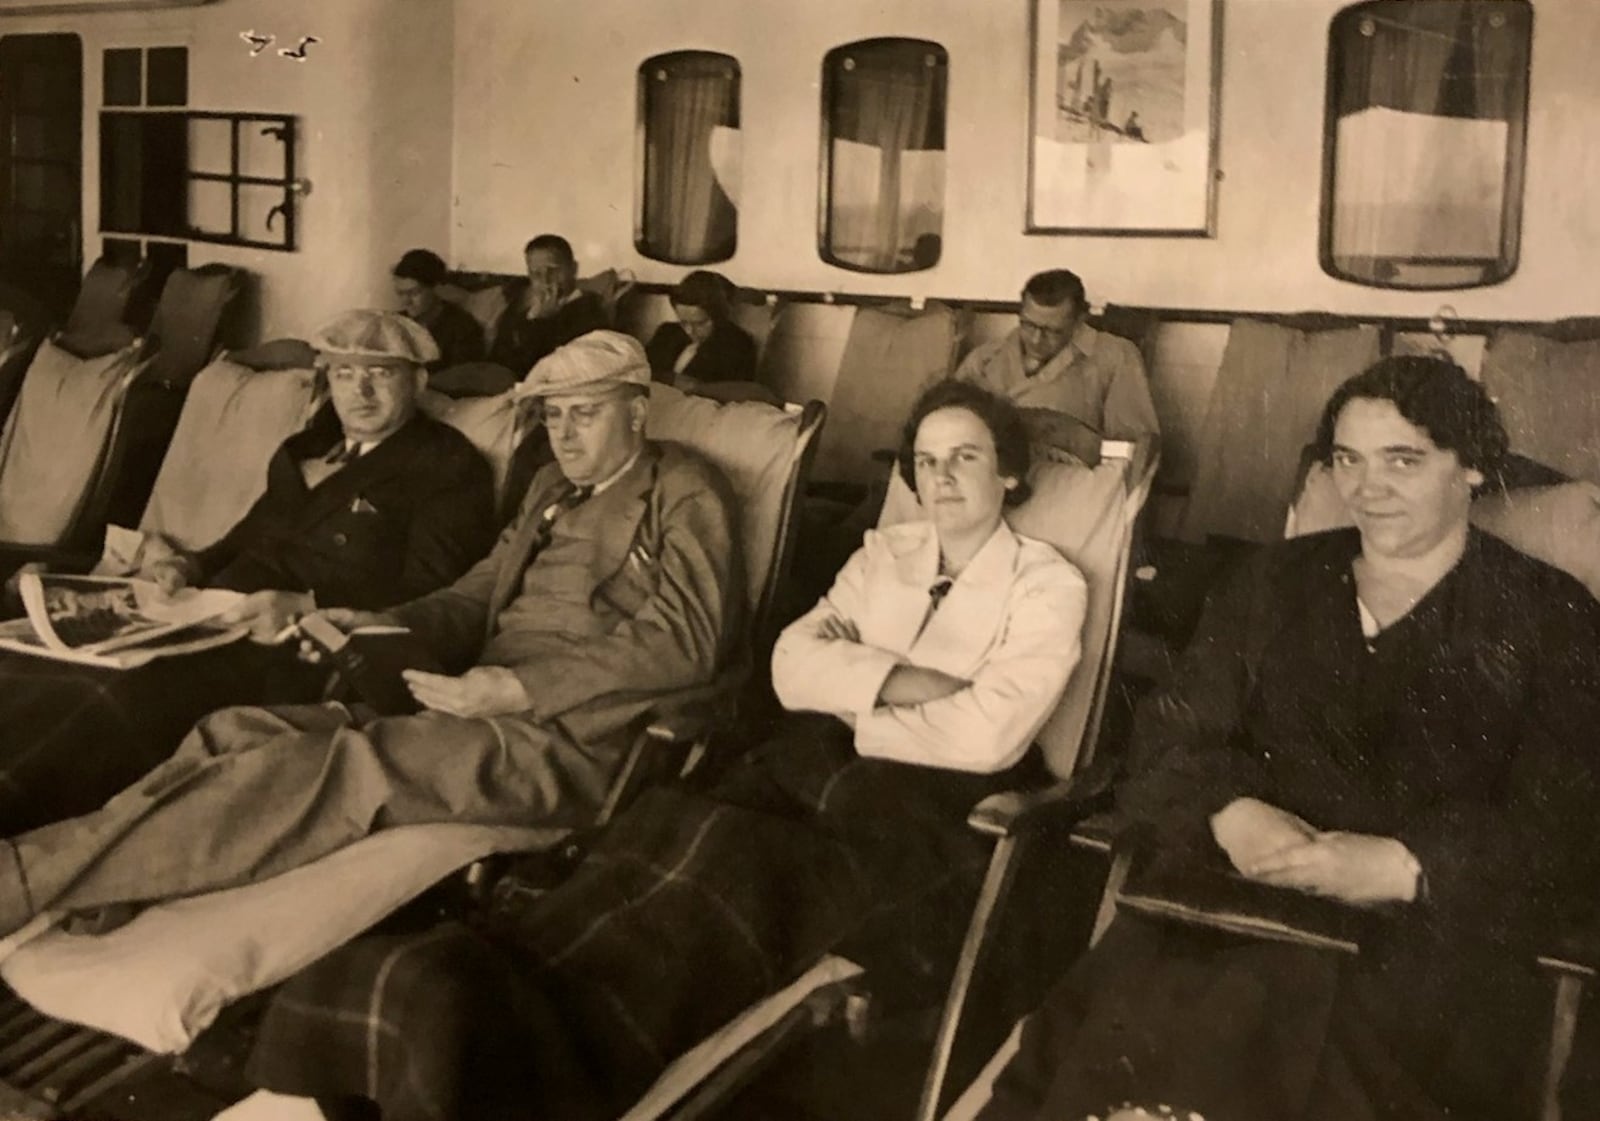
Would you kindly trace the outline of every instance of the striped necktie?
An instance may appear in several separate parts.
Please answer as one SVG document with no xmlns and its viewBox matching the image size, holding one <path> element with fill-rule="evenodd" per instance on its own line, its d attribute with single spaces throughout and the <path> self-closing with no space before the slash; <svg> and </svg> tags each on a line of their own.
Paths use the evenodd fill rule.
<svg viewBox="0 0 1600 1121">
<path fill-rule="evenodd" d="M 361 456 L 362 448 L 360 442 L 352 442 L 345 440 L 331 450 L 325 458 L 325 462 L 333 466 L 342 466 Z"/>
<path fill-rule="evenodd" d="M 568 483 L 565 491 L 560 494 L 542 510 L 533 536 L 528 558 L 530 564 L 550 542 L 554 524 L 562 515 L 583 503 L 593 492 L 593 486 L 574 486 Z"/>
</svg>

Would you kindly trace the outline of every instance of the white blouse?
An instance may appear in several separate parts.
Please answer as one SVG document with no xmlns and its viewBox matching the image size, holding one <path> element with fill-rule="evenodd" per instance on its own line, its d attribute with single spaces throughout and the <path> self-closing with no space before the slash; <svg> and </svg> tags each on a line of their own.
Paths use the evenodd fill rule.
<svg viewBox="0 0 1600 1121">
<path fill-rule="evenodd" d="M 821 602 L 783 631 L 773 652 L 772 673 L 775 692 L 787 709 L 833 713 L 855 728 L 855 747 L 862 756 L 989 774 L 1019 761 L 1058 702 L 1078 658 L 1088 591 L 1080 572 L 1049 545 L 1019 535 L 1003 524 L 975 555 L 930 617 L 928 591 L 938 578 L 938 540 L 932 523 L 920 520 L 869 532 Z M 874 703 L 892 668 L 904 664 L 938 670 L 972 682 L 948 697 L 918 705 L 892 706 Z M 848 620 L 860 634 L 859 642 L 823 638 L 818 630 L 827 619 Z"/>
</svg>

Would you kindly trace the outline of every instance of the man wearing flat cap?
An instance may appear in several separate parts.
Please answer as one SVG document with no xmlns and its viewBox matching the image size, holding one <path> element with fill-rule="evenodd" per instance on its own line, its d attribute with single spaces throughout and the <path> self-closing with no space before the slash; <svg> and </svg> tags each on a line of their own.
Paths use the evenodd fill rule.
<svg viewBox="0 0 1600 1121">
<path fill-rule="evenodd" d="M 247 623 L 257 643 L 269 643 L 294 619 L 319 607 L 383 608 L 421 596 L 455 580 L 488 550 L 495 534 L 491 469 L 468 440 L 455 430 L 418 412 L 416 402 L 435 343 L 425 330 L 399 314 L 350 310 L 316 335 L 331 404 L 278 448 L 268 466 L 265 490 L 243 519 L 216 544 L 197 553 L 180 552 L 162 538 L 147 538 L 141 549 L 139 574 L 171 590 L 193 583 L 248 593 L 229 621 Z M 242 643 L 122 671 L 93 668 L 19 655 L 0 658 L 0 836 L 86 812 L 165 758 L 197 719 L 225 705 L 310 701 L 322 695 L 327 671 L 300 663 L 292 650 Z"/>
<path fill-rule="evenodd" d="M 0 912 L 0 937 L 46 910 L 81 910 L 199 892 L 272 876 L 351 843 L 372 830 L 407 823 L 452 821 L 548 828 L 551 841 L 592 821 L 627 751 L 630 727 L 660 699 L 707 686 L 732 656 L 745 600 L 727 483 L 713 467 L 682 446 L 647 442 L 643 434 L 650 371 L 642 347 L 628 335 L 596 330 L 568 344 L 537 364 L 524 384 L 549 428 L 556 461 L 536 475 L 517 518 L 485 559 L 449 587 L 380 614 L 339 608 L 321 614 L 340 628 L 392 623 L 410 628 L 448 670 L 440 675 L 407 670 L 404 677 L 423 713 L 382 719 L 339 705 L 224 710 L 201 721 L 172 758 L 97 812 L 0 843 Z"/>
</svg>

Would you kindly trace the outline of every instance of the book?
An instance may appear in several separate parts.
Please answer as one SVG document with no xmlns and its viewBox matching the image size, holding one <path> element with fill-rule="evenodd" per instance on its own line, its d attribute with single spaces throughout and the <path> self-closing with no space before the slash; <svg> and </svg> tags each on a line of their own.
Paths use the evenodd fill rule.
<svg viewBox="0 0 1600 1121">
<path fill-rule="evenodd" d="M 25 617 L 0 624 L 0 649 L 82 664 L 117 669 L 133 668 L 158 658 L 201 651 L 236 641 L 249 631 L 245 624 L 223 625 L 218 617 L 243 600 L 243 594 L 219 589 L 185 588 L 169 595 L 153 582 L 125 577 L 56 574 L 27 571 L 19 576 L 18 587 L 26 612 Z"/>
<path fill-rule="evenodd" d="M 1136 863 L 1117 899 L 1117 906 L 1146 915 L 1239 934 L 1350 953 L 1359 953 L 1361 939 L 1382 917 L 1384 912 L 1253 881 L 1233 871 L 1186 864 L 1175 866 L 1155 861 Z"/>
<path fill-rule="evenodd" d="M 422 711 L 401 675 L 407 668 L 433 673 L 445 672 L 438 660 L 420 639 L 407 628 L 398 626 L 366 626 L 345 632 L 321 616 L 312 614 L 299 622 L 299 632 L 324 654 L 342 679 L 369 705 L 381 715 L 407 715 Z"/>
</svg>

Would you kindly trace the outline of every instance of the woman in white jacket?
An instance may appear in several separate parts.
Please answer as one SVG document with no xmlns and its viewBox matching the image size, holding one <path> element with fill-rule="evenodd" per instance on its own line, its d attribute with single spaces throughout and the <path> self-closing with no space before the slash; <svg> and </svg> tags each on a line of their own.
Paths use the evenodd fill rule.
<svg viewBox="0 0 1600 1121">
<path fill-rule="evenodd" d="M 325 960 L 288 988 L 263 1026 L 251 1071 L 267 1089 L 331 1099 L 357 1091 L 376 1102 L 384 1119 L 527 1115 L 572 1118 L 614 1116 L 675 1058 L 753 1001 L 782 986 L 831 949 L 846 952 L 906 996 L 937 997 L 947 979 L 987 852 L 964 825 L 970 807 L 988 793 L 1028 781 L 1043 769 L 1029 746 L 1058 701 L 1077 660 L 1087 591 L 1080 573 L 1051 546 L 1014 534 L 1002 514 L 1027 494 L 1028 442 L 1015 408 L 979 387 L 946 381 L 924 393 L 906 424 L 898 463 L 929 519 L 869 532 L 824 599 L 782 633 L 772 660 L 773 688 L 791 715 L 707 790 L 674 787 L 652 790 L 612 824 L 570 881 L 540 899 L 504 904 L 477 929 L 430 933 L 424 945 L 371 938 Z M 418 1030 L 384 1031 L 375 1050 L 366 1031 L 345 1031 L 329 1006 L 402 1011 Z"/>
</svg>

